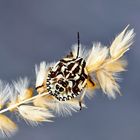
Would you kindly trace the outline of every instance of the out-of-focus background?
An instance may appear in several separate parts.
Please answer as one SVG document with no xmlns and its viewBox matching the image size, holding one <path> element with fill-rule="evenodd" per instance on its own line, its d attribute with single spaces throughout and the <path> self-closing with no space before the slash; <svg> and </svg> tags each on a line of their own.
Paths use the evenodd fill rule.
<svg viewBox="0 0 140 140">
<path fill-rule="evenodd" d="M 120 83 L 123 96 L 118 96 L 116 100 L 110 100 L 100 92 L 98 90 L 95 97 L 92 100 L 86 101 L 88 108 L 73 114 L 73 116 L 64 118 L 61 117 L 55 118 L 53 123 L 46 123 L 34 128 L 25 124 L 22 120 L 18 122 L 20 128 L 19 131 L 11 140 L 85 140 L 140 140 L 140 64 L 140 1 L 138 0 L 1 0 L 0 3 L 0 79 L 10 82 L 20 77 L 29 76 L 32 80 L 33 85 L 35 81 L 34 65 L 39 63 L 44 60 L 47 62 L 51 62 L 59 59 L 67 53 L 70 49 L 72 44 L 76 43 L 76 32 L 80 31 L 81 43 L 85 45 L 89 48 L 92 44 L 93 41 L 100 41 L 105 45 L 109 45 L 116 35 L 123 30 L 126 25 L 130 24 L 130 28 L 134 28 L 137 35 L 136 34 L 135 42 L 131 50 L 127 52 L 126 57 L 129 61 L 128 70 L 122 75 L 124 80 Z"/>
</svg>

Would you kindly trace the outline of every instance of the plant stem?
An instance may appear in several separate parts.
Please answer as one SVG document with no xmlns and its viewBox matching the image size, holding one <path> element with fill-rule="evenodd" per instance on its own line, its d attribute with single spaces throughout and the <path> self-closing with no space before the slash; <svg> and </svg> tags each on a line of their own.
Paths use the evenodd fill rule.
<svg viewBox="0 0 140 140">
<path fill-rule="evenodd" d="M 0 111 L 0 114 L 4 113 L 19 106 L 20 105 L 31 101 L 39 97 L 40 97 L 50 94 L 47 92 L 43 92 L 45 93 L 39 94 L 37 95 L 32 97 L 32 98 L 27 99 L 15 104 L 10 106 L 9 107 L 4 109 Z"/>
</svg>

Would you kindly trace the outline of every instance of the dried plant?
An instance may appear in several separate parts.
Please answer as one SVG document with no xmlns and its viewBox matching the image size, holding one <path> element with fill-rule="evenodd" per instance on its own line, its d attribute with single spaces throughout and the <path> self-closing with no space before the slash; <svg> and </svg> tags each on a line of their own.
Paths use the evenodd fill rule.
<svg viewBox="0 0 140 140">
<path fill-rule="evenodd" d="M 18 130 L 17 124 L 4 114 L 8 111 L 15 114 L 19 116 L 23 119 L 28 123 L 32 125 L 36 125 L 42 122 L 51 122 L 53 117 L 58 116 L 63 116 L 72 115 L 72 112 L 76 112 L 86 106 L 83 101 L 86 96 L 91 97 L 94 95 L 93 92 L 96 88 L 101 89 L 109 97 L 116 98 L 116 93 L 120 93 L 120 88 L 118 82 L 117 82 L 119 78 L 118 75 L 120 72 L 125 71 L 127 65 L 127 61 L 122 57 L 126 51 L 128 51 L 133 42 L 135 34 L 133 29 L 127 31 L 128 25 L 115 39 L 110 46 L 104 46 L 100 43 L 94 43 L 92 49 L 88 50 L 82 47 L 79 41 L 79 33 L 78 36 L 78 45 L 74 45 L 71 52 L 68 55 L 57 62 L 49 64 L 46 64 L 46 62 L 41 62 L 39 66 L 35 65 L 36 78 L 35 87 L 30 86 L 30 82 L 27 77 L 23 78 L 19 78 L 17 81 L 13 81 L 11 85 L 0 81 L 0 137 L 11 136 Z"/>
</svg>

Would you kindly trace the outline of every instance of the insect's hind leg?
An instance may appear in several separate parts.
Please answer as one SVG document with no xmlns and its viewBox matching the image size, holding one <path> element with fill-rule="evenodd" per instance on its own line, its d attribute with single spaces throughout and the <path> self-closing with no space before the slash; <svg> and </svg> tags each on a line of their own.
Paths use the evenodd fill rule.
<svg viewBox="0 0 140 140">
<path fill-rule="evenodd" d="M 80 111 L 82 108 L 82 102 L 86 93 L 86 92 L 88 89 L 93 90 L 94 90 L 96 86 L 94 82 L 92 81 L 90 77 L 88 77 L 90 78 L 86 80 L 86 85 L 82 94 L 80 97 L 79 101 Z"/>
<path fill-rule="evenodd" d="M 80 97 L 79 102 L 80 110 L 82 110 L 82 102 L 84 98 L 86 92 L 85 88 L 81 96 Z"/>
</svg>

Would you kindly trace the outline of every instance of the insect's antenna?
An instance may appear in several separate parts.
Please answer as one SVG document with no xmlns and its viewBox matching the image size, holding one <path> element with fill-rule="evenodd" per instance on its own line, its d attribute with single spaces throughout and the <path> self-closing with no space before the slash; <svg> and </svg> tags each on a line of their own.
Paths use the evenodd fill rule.
<svg viewBox="0 0 140 140">
<path fill-rule="evenodd" d="M 79 51 L 80 47 L 79 48 L 80 44 L 80 36 L 78 31 L 77 33 L 77 38 L 78 44 L 77 53 L 77 57 L 76 57 L 77 59 L 79 55 Z"/>
</svg>

